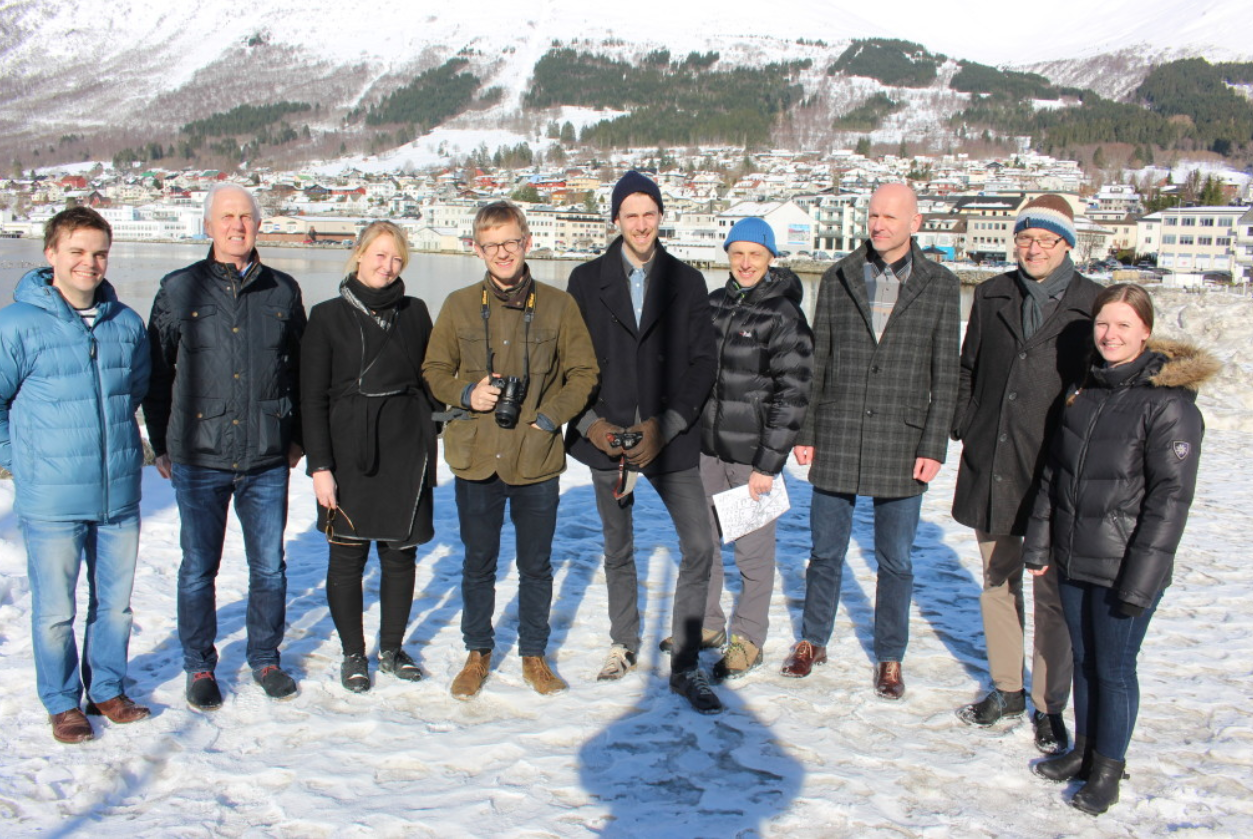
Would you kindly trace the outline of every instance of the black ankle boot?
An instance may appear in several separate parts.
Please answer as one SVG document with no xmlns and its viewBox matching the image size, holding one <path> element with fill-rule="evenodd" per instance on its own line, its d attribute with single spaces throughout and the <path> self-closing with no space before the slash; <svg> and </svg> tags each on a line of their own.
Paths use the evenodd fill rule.
<svg viewBox="0 0 1253 839">
<path fill-rule="evenodd" d="M 1058 783 L 1074 780 L 1088 780 L 1091 768 L 1093 752 L 1082 735 L 1075 735 L 1073 750 L 1067 753 L 1040 761 L 1031 766 L 1031 771 L 1037 776 Z"/>
<path fill-rule="evenodd" d="M 1125 761 L 1117 761 L 1106 758 L 1098 753 L 1093 752 L 1092 765 L 1089 780 L 1070 801 L 1072 806 L 1089 815 L 1099 815 L 1104 813 L 1119 800 L 1119 784 L 1124 777 Z"/>
</svg>

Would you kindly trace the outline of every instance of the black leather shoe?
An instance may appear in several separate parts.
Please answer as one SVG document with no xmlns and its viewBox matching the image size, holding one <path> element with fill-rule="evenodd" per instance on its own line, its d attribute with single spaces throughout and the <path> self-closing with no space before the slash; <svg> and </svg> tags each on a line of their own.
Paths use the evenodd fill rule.
<svg viewBox="0 0 1253 839">
<path fill-rule="evenodd" d="M 1039 761 L 1031 766 L 1031 771 L 1037 776 L 1056 783 L 1066 782 L 1072 780 L 1081 780 L 1085 781 L 1089 778 L 1093 752 L 1088 746 L 1085 737 L 1077 735 L 1072 750 L 1064 754 Z"/>
<path fill-rule="evenodd" d="M 281 700 L 289 699 L 295 696 L 298 690 L 295 680 L 288 674 L 276 665 L 268 665 L 253 671 L 254 679 L 263 689 L 270 698 Z"/>
<path fill-rule="evenodd" d="M 1068 733 L 1061 714 L 1047 714 L 1037 710 L 1033 712 L 1032 719 L 1034 730 L 1034 737 L 1036 748 L 1042 753 L 1050 755 L 1060 754 L 1066 750 L 1069 742 Z"/>
<path fill-rule="evenodd" d="M 1018 717 L 1025 713 L 1026 707 L 1025 690 L 1006 692 L 994 688 L 979 702 L 965 706 L 957 711 L 958 718 L 969 725 L 990 726 L 1004 718 Z"/>
<path fill-rule="evenodd" d="M 710 686 L 707 675 L 699 667 L 691 670 L 671 674 L 670 685 L 672 692 L 680 694 L 686 698 L 694 710 L 704 714 L 717 714 L 723 710 L 723 705 Z"/>
</svg>

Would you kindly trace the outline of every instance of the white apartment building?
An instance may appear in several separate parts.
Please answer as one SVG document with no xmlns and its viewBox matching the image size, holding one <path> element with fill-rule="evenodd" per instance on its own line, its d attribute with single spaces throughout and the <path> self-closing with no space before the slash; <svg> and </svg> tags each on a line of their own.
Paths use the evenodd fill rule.
<svg viewBox="0 0 1253 839">
<path fill-rule="evenodd" d="M 1232 271 L 1234 282 L 1253 282 L 1253 208 L 1241 215 L 1237 222 L 1234 251 L 1234 258 L 1235 266 Z"/>
<path fill-rule="evenodd" d="M 723 240 L 737 221 L 750 217 L 760 217 L 769 224 L 775 236 L 777 249 L 795 253 L 801 250 L 810 251 L 814 249 L 814 236 L 817 226 L 812 216 L 793 200 L 782 202 L 740 202 L 717 215 L 717 228 L 719 240 Z"/>
<path fill-rule="evenodd" d="M 1236 229 L 1247 208 L 1226 206 L 1171 208 L 1162 210 L 1161 241 L 1157 266 L 1180 271 L 1234 270 Z"/>
</svg>

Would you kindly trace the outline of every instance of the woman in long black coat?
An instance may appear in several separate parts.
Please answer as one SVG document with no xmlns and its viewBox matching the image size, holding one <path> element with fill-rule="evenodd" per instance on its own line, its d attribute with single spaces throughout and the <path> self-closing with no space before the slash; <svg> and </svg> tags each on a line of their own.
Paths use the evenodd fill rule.
<svg viewBox="0 0 1253 839">
<path fill-rule="evenodd" d="M 327 598 L 344 653 L 340 682 L 349 690 L 362 693 L 371 687 L 363 628 L 362 578 L 371 543 L 376 543 L 381 568 L 379 670 L 410 682 L 422 678 L 419 668 L 401 646 L 412 603 L 417 546 L 433 538 L 432 508 L 437 432 L 432 416 L 435 406 L 420 373 L 433 322 L 423 300 L 406 295 L 401 273 L 409 261 L 406 235 L 391 222 L 376 221 L 362 231 L 349 262 L 349 273 L 340 284 L 340 296 L 314 307 L 302 342 L 301 384 L 305 447 L 318 505 L 318 528 L 326 533 L 329 545 Z"/>
</svg>

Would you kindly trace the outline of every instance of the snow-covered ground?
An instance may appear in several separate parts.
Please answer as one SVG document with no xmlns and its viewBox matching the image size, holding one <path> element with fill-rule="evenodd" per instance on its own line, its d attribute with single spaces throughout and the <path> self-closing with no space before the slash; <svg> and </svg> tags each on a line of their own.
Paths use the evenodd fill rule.
<svg viewBox="0 0 1253 839">
<path fill-rule="evenodd" d="M 97 739 L 77 747 L 55 743 L 34 690 L 28 581 L 10 480 L 0 482 L 0 835 L 394 837 L 826 837 L 1253 836 L 1253 726 L 1249 714 L 1253 653 L 1253 564 L 1247 560 L 1253 531 L 1253 430 L 1240 420 L 1252 385 L 1236 351 L 1248 345 L 1248 302 L 1182 295 L 1159 302 L 1159 331 L 1189 333 L 1236 365 L 1200 405 L 1211 415 L 1197 495 L 1171 587 L 1153 622 L 1141 661 L 1142 707 L 1121 804 L 1096 821 L 1066 806 L 1070 790 L 1035 779 L 1026 768 L 1037 757 L 1025 719 L 979 731 L 960 724 L 952 711 L 980 695 L 988 682 L 978 605 L 980 557 L 971 532 L 949 518 L 957 450 L 927 494 L 915 547 L 916 582 L 905 702 L 885 703 L 871 694 L 873 555 L 869 510 L 859 507 L 830 662 L 805 680 L 784 679 L 777 670 L 798 630 L 808 548 L 809 491 L 799 467 L 788 468 L 793 507 L 779 525 L 779 569 L 764 667 L 718 691 L 728 708 L 721 716 L 701 717 L 667 689 L 668 662 L 656 647 L 665 634 L 677 566 L 677 541 L 658 497 L 642 482 L 635 514 L 645 639 L 641 668 L 618 684 L 594 681 L 609 642 L 600 530 L 588 470 L 574 463 L 564 476 L 554 559 L 551 659 L 572 690 L 541 698 L 524 685 L 516 645 L 517 575 L 508 561 L 499 570 L 495 669 L 480 697 L 458 702 L 447 691 L 465 656 L 459 633 L 461 550 L 450 475 L 442 464 L 436 499 L 437 540 L 420 549 L 417 590 L 406 642 L 428 677 L 414 685 L 379 676 L 369 694 L 352 695 L 338 685 L 339 647 L 324 598 L 325 540 L 315 529 L 311 482 L 297 471 L 290 490 L 288 626 L 283 662 L 301 681 L 300 696 L 283 704 L 266 699 L 244 665 L 244 600 L 248 583 L 240 533 L 232 519 L 218 591 L 223 709 L 207 715 L 186 708 L 175 620 L 178 520 L 170 484 L 147 469 L 131 657 L 132 697 L 153 707 L 153 719 L 127 727 L 96 723 Z M 367 636 L 377 630 L 377 567 L 367 570 Z M 512 527 L 505 527 L 503 556 L 512 557 Z"/>
</svg>

